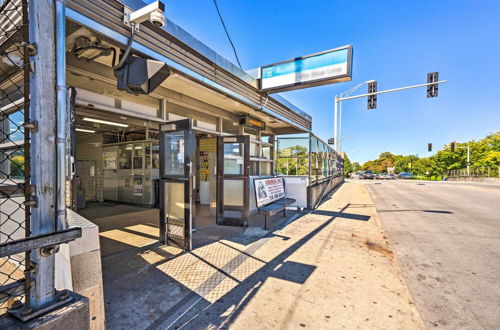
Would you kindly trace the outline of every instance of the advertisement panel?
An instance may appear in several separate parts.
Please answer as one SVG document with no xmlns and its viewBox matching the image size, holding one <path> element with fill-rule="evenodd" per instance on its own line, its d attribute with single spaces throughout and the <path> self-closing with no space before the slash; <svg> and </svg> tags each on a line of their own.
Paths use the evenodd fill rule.
<svg viewBox="0 0 500 330">
<path fill-rule="evenodd" d="M 283 178 L 269 178 L 265 179 L 256 179 L 254 180 L 256 200 L 257 207 L 261 207 L 281 198 L 285 197 L 284 185 Z"/>
<path fill-rule="evenodd" d="M 352 46 L 348 45 L 334 49 L 273 64 L 264 66 L 260 68 L 260 74 L 261 90 L 265 90 L 271 92 L 278 92 L 299 89 L 351 80 Z"/>
</svg>

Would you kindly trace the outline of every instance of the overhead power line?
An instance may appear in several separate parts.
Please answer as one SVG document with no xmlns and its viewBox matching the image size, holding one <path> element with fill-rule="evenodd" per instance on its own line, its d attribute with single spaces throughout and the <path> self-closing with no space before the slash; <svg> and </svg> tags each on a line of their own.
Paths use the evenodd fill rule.
<svg viewBox="0 0 500 330">
<path fill-rule="evenodd" d="M 213 0 L 213 2 L 217 11 L 218 15 L 223 26 L 225 32 L 232 48 L 237 62 L 241 70 L 242 69 L 243 70 L 238 56 L 236 50 L 236 49 L 229 34 L 224 21 L 221 14 L 216 0 Z"/>
</svg>

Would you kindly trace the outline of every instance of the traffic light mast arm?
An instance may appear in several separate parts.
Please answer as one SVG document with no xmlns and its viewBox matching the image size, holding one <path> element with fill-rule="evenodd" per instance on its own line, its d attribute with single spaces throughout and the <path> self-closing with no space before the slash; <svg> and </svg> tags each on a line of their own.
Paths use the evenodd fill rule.
<svg viewBox="0 0 500 330">
<path fill-rule="evenodd" d="M 338 102 L 343 101 L 374 95 L 383 94 L 404 90 L 416 88 L 423 87 L 436 84 L 445 83 L 448 81 L 446 80 L 442 80 L 436 82 L 420 84 L 409 86 L 392 89 L 383 91 L 379 91 L 374 93 L 369 93 L 351 96 L 343 97 L 344 98 L 340 97 L 337 99 Z"/>
</svg>

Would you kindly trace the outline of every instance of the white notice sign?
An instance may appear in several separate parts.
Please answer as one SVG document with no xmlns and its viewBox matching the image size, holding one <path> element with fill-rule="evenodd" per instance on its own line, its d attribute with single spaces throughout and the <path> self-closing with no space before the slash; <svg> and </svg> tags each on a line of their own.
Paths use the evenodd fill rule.
<svg viewBox="0 0 500 330">
<path fill-rule="evenodd" d="M 284 178 L 269 178 L 265 179 L 258 179 L 254 180 L 254 184 L 256 196 L 256 201 L 257 207 L 261 207 L 281 198 L 285 197 L 284 182 Z"/>
</svg>

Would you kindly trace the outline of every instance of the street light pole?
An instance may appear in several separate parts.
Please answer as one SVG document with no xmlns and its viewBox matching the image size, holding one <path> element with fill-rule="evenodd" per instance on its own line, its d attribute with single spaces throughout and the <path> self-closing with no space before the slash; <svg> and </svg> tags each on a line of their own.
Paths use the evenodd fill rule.
<svg viewBox="0 0 500 330">
<path fill-rule="evenodd" d="M 337 129 L 338 125 L 337 121 L 338 103 L 338 97 L 339 96 L 335 95 L 334 100 L 334 148 L 338 153 L 338 146 Z"/>
<path fill-rule="evenodd" d="M 342 98 L 347 96 L 355 91 L 364 85 L 374 81 L 375 80 L 369 80 L 359 84 L 347 91 L 339 94 L 340 95 L 335 95 L 334 114 L 334 150 L 340 153 L 341 151 L 341 142 L 342 110 Z M 338 112 L 340 112 L 339 121 L 337 121 Z"/>
<path fill-rule="evenodd" d="M 338 140 L 339 144 L 339 148 L 338 152 L 341 153 L 342 151 L 342 115 L 342 103 L 343 102 L 339 101 L 339 128 L 338 132 L 339 138 Z"/>
</svg>

